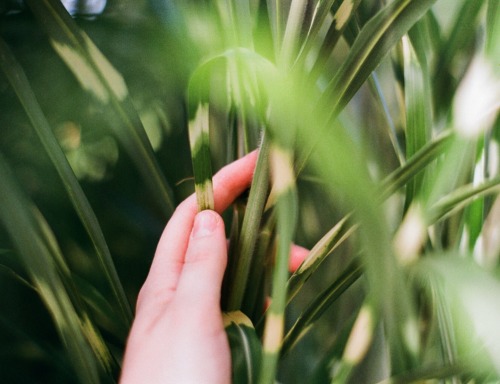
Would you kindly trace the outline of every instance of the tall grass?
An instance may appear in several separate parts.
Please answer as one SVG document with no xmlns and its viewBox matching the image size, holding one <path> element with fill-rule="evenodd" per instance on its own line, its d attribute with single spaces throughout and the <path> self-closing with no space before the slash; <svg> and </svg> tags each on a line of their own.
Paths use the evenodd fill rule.
<svg viewBox="0 0 500 384">
<path fill-rule="evenodd" d="M 159 232 L 177 203 L 195 189 L 200 209 L 213 208 L 211 177 L 219 167 L 259 147 L 259 157 L 251 189 L 225 214 L 231 251 L 221 298 L 232 352 L 234 382 L 333 382 L 493 382 L 500 379 L 500 344 L 498 298 L 499 220 L 499 84 L 498 61 L 500 7 L 496 1 L 398 0 L 261 1 L 151 2 L 149 7 L 128 2 L 121 8 L 111 2 L 103 14 L 89 19 L 69 15 L 58 0 L 28 1 L 23 11 L 4 10 L 0 60 L 5 82 L 1 90 L 2 115 L 0 219 L 3 225 L 0 243 L 1 285 L 14 292 L 5 301 L 16 311 L 1 316 L 2 323 L 18 332 L 1 348 L 13 368 L 4 370 L 5 380 L 12 380 L 16 367 L 24 366 L 29 377 L 36 377 L 40 364 L 50 379 L 66 382 L 115 382 L 131 317 L 129 302 L 135 300 Z M 293 274 L 288 272 L 290 250 L 294 241 L 310 248 L 309 256 Z M 19 326 L 15 319 L 28 313 L 45 319 L 44 328 L 58 331 L 55 336 L 37 333 L 35 320 Z M 118 147 L 119 159 L 90 151 L 92 143 L 113 143 L 105 152 Z M 33 62 L 55 62 L 55 70 L 33 66 Z M 88 181 L 94 167 L 104 168 L 99 177 Z M 109 31 L 126 40 L 109 42 Z M 44 32 L 36 41 L 27 31 Z M 63 87 L 75 96 L 69 102 Z M 39 306 L 33 292 L 46 307 Z"/>
</svg>

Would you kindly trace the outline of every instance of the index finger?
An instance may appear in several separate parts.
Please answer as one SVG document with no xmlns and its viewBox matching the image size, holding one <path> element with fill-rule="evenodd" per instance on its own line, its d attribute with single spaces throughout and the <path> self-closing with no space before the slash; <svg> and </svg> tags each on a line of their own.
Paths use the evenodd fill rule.
<svg viewBox="0 0 500 384">
<path fill-rule="evenodd" d="M 169 301 L 176 289 L 178 281 L 184 262 L 184 257 L 188 246 L 189 238 L 195 215 L 198 211 L 196 197 L 194 193 L 180 204 L 169 221 L 160 239 L 150 271 L 139 297 L 138 304 L 151 298 L 160 296 L 162 301 Z M 242 193 L 250 186 L 257 158 L 257 151 L 254 151 L 244 157 L 222 168 L 213 178 L 215 211 L 221 213 Z"/>
</svg>

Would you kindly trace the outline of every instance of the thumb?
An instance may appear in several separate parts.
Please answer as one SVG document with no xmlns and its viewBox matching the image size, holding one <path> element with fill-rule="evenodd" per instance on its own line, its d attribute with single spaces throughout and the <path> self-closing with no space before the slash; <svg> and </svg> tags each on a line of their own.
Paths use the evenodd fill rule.
<svg viewBox="0 0 500 384">
<path fill-rule="evenodd" d="M 198 213 L 195 218 L 179 281 L 176 294 L 176 298 L 180 300 L 184 303 L 190 302 L 194 305 L 219 305 L 221 288 L 224 272 L 227 262 L 227 246 L 223 221 L 219 214 L 210 210 L 205 210 Z"/>
</svg>

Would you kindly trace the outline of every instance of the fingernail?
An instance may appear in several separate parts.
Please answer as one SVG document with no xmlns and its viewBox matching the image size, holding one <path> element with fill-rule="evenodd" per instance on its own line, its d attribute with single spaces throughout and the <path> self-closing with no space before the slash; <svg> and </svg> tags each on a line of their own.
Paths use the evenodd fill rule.
<svg viewBox="0 0 500 384">
<path fill-rule="evenodd" d="M 196 215 L 193 227 L 192 234 L 192 238 L 198 238 L 210 235 L 213 233 L 216 228 L 218 223 L 219 217 L 214 211 L 209 210 L 205 210 L 200 212 Z"/>
</svg>

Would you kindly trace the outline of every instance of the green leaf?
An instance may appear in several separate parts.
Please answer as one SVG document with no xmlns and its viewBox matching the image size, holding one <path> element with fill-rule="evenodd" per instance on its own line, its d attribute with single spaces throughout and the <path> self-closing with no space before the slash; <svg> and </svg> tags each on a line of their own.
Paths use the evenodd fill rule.
<svg viewBox="0 0 500 384">
<path fill-rule="evenodd" d="M 386 199 L 407 183 L 433 161 L 447 152 L 455 139 L 455 134 L 451 131 L 445 131 L 432 140 L 412 157 L 401 167 L 397 169 L 387 176 L 382 182 L 380 186 L 381 194 L 382 199 Z"/>
<path fill-rule="evenodd" d="M 261 355 L 261 345 L 251 321 L 240 311 L 235 311 L 224 313 L 224 323 L 231 350 L 232 366 L 232 383 L 252 384 L 257 382 L 256 374 L 260 371 Z"/>
<path fill-rule="evenodd" d="M 254 252 L 258 238 L 260 225 L 269 186 L 269 142 L 268 135 L 265 134 L 259 154 L 250 190 L 250 193 L 241 228 L 241 232 L 236 247 L 234 256 L 236 260 L 235 272 L 231 279 L 232 285 L 229 292 L 228 307 L 229 310 L 241 309 L 246 313 L 252 313 L 251 307 L 248 308 L 242 307 L 245 297 L 246 292 L 255 291 L 257 288 L 249 278 L 253 266 L 261 268 L 262 264 L 254 260 Z"/>
<path fill-rule="evenodd" d="M 262 121 L 262 114 L 257 85 L 257 72 L 273 67 L 265 58 L 248 49 L 237 48 L 227 50 L 221 54 L 211 57 L 200 65 L 193 73 L 189 82 L 188 93 L 189 132 L 194 175 L 198 201 L 200 209 L 213 209 L 213 194 L 211 182 L 212 176 L 210 148 L 210 132 L 212 128 L 211 110 L 224 110 L 232 105 L 236 106 L 238 117 L 245 131 L 247 127 L 247 116 L 245 111 L 252 107 L 252 116 L 258 122 Z M 222 78 L 227 81 L 222 88 L 212 89 L 217 74 L 222 72 Z M 237 132 L 245 138 L 245 148 L 238 148 L 238 152 L 246 153 L 250 148 L 248 136 L 252 136 L 247 132 Z"/>
<path fill-rule="evenodd" d="M 288 282 L 288 301 L 291 301 L 304 284 L 327 257 L 355 231 L 358 226 L 348 219 L 352 215 L 348 214 L 341 220 L 320 239 L 311 250 L 308 256 L 304 262 L 290 278 Z M 453 136 L 451 132 L 446 132 L 428 143 L 413 156 L 402 166 L 395 170 L 380 183 L 380 202 L 386 199 L 396 192 L 427 167 L 433 161 L 440 156 L 446 151 Z"/>
<path fill-rule="evenodd" d="M 356 230 L 357 226 L 350 223 L 348 219 L 349 219 L 350 214 L 341 220 L 316 243 L 309 253 L 306 259 L 292 275 L 288 281 L 288 303 L 292 300 L 305 283 L 326 258 L 330 254 L 339 246 Z"/>
<path fill-rule="evenodd" d="M 421 21 L 416 24 L 410 32 L 409 37 L 403 37 L 404 75 L 404 86 L 406 111 L 406 155 L 409 159 L 417 152 L 426 145 L 429 140 L 431 135 L 432 111 L 432 103 L 429 72 L 427 62 L 427 50 L 428 52 L 426 30 Z M 414 197 L 419 195 L 424 185 L 425 172 L 422 172 L 409 181 L 406 187 L 406 199 L 405 204 L 407 208 L 410 204 Z"/>
<path fill-rule="evenodd" d="M 331 24 L 324 39 L 322 39 L 318 55 L 311 72 L 313 80 L 317 78 L 323 69 L 326 62 L 331 55 L 333 50 L 341 38 L 351 19 L 356 13 L 357 8 L 361 2 L 361 0 L 344 0 L 338 8 L 333 16 Z M 305 47 L 302 53 L 303 57 L 304 61 L 311 47 Z M 323 9 L 325 3 L 333 3 L 333 1 L 318 2 Z M 321 26 L 318 21 L 315 25 L 317 30 Z M 328 12 L 327 10 L 323 18 L 320 19 L 322 23 Z M 313 39 L 308 39 L 309 45 L 312 45 Z"/>
<path fill-rule="evenodd" d="M 97 218 L 92 208 L 55 137 L 32 90 L 24 72 L 15 59 L 4 41 L 0 39 L 0 65 L 17 95 L 26 113 L 60 177 L 73 205 L 93 244 L 97 254 L 100 266 L 110 285 L 121 312 L 122 321 L 126 324 L 131 324 L 132 312 L 117 273 L 109 250 Z"/>
<path fill-rule="evenodd" d="M 477 185 L 469 184 L 453 190 L 450 194 L 444 196 L 439 200 L 435 204 L 430 210 L 431 214 L 428 222 L 433 223 L 445 217 L 450 214 L 462 209 L 466 206 L 472 204 L 485 196 L 500 193 L 500 177 L 497 177 Z M 481 216 L 481 227 L 485 218 Z M 481 228 L 478 228 L 479 233 L 476 237 L 480 234 Z"/>
<path fill-rule="evenodd" d="M 115 135 L 129 154 L 142 175 L 145 182 L 155 195 L 157 203 L 161 208 L 165 217 L 169 217 L 174 209 L 174 205 L 171 188 L 168 184 L 157 162 L 149 139 L 130 99 L 124 79 L 104 56 L 90 39 L 77 25 L 58 0 L 27 0 L 26 2 L 45 30 L 54 49 L 79 81 L 83 89 L 89 92 L 100 102 L 105 105 L 110 105 L 118 122 L 111 125 L 115 130 Z"/>
<path fill-rule="evenodd" d="M 339 297 L 355 282 L 357 281 L 362 274 L 362 270 L 357 261 L 350 264 L 338 279 L 334 280 L 326 289 L 317 296 L 301 314 L 284 338 L 282 348 L 282 354 L 286 354 L 308 331 L 314 329 L 314 324 L 330 306 L 334 304 Z"/>
<path fill-rule="evenodd" d="M 436 0 L 421 0 L 417 1 L 405 0 L 397 0 L 390 3 L 369 21 L 360 32 L 351 49 L 348 56 L 335 76 L 330 82 L 325 92 L 325 101 L 334 99 L 330 106 L 331 116 L 335 117 L 354 95 L 387 53 L 402 36 L 423 16 Z M 321 108 L 325 107 L 321 104 Z"/>
<path fill-rule="evenodd" d="M 14 179 L 2 156 L 0 156 L 0 175 L 2 179 L 0 186 L 0 220 L 5 227 L 35 287 L 53 319 L 60 337 L 67 351 L 81 383 L 97 383 L 101 375 L 105 373 L 111 377 L 114 363 L 110 353 L 97 330 L 90 320 L 84 308 L 79 301 L 79 297 L 72 287 L 72 282 L 67 267 L 59 254 L 53 254 L 54 249 L 50 244 L 51 240 L 43 236 L 47 231 L 46 225 L 30 201 L 26 198 Z"/>
</svg>

